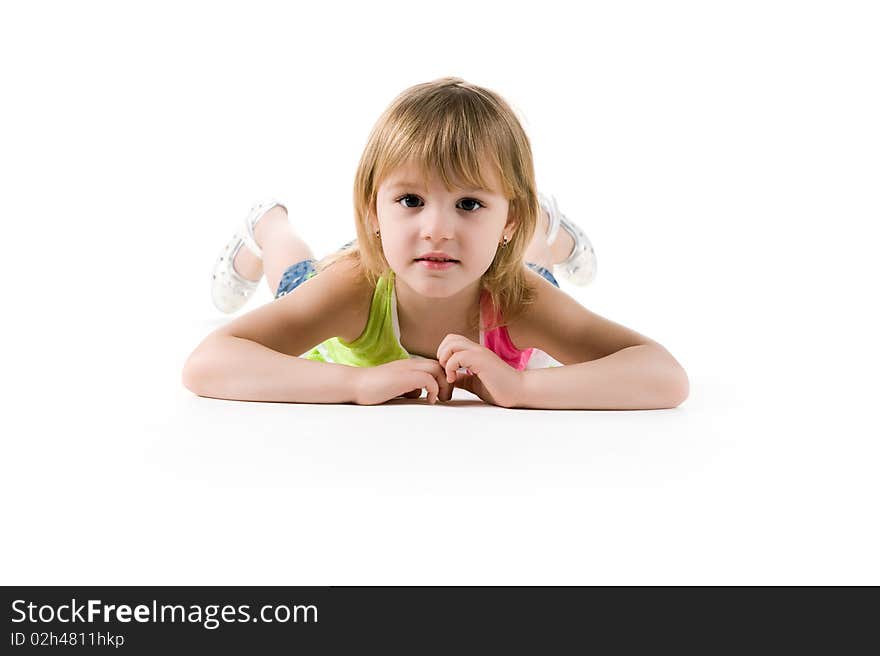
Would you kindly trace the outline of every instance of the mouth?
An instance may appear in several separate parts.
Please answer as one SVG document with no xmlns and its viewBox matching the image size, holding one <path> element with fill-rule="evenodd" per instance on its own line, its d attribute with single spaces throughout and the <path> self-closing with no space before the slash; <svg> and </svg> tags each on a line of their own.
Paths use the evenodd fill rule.
<svg viewBox="0 0 880 656">
<path fill-rule="evenodd" d="M 415 261 L 423 262 L 446 263 L 457 263 L 460 261 L 450 258 L 416 258 Z"/>
<path fill-rule="evenodd" d="M 436 258 L 419 258 L 413 261 L 419 263 L 425 268 L 432 270 L 442 270 L 451 268 L 460 262 L 457 260 Z"/>
</svg>

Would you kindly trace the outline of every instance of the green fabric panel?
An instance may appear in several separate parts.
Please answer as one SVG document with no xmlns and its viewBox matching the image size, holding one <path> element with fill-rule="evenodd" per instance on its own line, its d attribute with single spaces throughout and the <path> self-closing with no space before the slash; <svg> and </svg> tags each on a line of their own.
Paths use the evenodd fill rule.
<svg viewBox="0 0 880 656">
<path fill-rule="evenodd" d="M 337 337 L 330 338 L 314 348 L 302 357 L 312 360 L 324 362 L 328 361 L 351 366 L 364 367 L 376 366 L 392 361 L 410 358 L 409 354 L 403 349 L 394 333 L 392 310 L 392 292 L 394 288 L 394 272 L 389 272 L 388 276 L 382 276 L 377 282 L 372 301 L 368 321 L 363 333 L 354 341 L 349 343 Z M 326 353 L 327 357 L 322 354 L 322 350 Z"/>
</svg>

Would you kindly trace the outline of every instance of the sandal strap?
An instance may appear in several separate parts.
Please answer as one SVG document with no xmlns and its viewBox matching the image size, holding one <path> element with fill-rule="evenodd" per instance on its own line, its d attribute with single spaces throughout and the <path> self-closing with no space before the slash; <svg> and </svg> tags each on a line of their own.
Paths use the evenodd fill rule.
<svg viewBox="0 0 880 656">
<path fill-rule="evenodd" d="M 554 196 L 548 196 L 538 193 L 540 207 L 547 212 L 549 221 L 547 236 L 547 244 L 552 245 L 557 237 L 561 224 L 560 213 Z"/>
<path fill-rule="evenodd" d="M 256 224 L 268 211 L 276 206 L 286 208 L 283 204 L 273 199 L 271 199 L 254 205 L 244 221 L 243 229 L 239 231 L 239 235 L 247 249 L 258 258 L 262 259 L 262 250 L 256 242 L 254 228 Z"/>
<path fill-rule="evenodd" d="M 262 259 L 262 250 L 256 243 L 253 237 L 251 237 L 250 232 L 245 228 L 239 232 L 239 237 L 242 241 L 244 246 L 259 259 Z"/>
<path fill-rule="evenodd" d="M 229 281 L 232 286 L 237 286 L 251 291 L 257 288 L 260 281 L 253 281 L 245 278 L 234 269 L 234 260 L 240 248 L 246 245 L 242 239 L 232 250 L 231 256 L 227 257 L 225 271 L 231 280 Z"/>
</svg>

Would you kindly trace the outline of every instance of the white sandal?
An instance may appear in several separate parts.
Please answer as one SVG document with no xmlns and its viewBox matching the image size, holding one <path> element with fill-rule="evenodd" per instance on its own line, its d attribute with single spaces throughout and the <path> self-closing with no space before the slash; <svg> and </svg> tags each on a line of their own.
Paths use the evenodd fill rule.
<svg viewBox="0 0 880 656">
<path fill-rule="evenodd" d="M 233 267 L 234 258 L 243 245 L 258 258 L 262 259 L 262 250 L 256 242 L 254 234 L 255 225 L 269 210 L 276 206 L 287 208 L 276 200 L 270 200 L 255 205 L 219 254 L 213 269 L 211 291 L 213 304 L 222 312 L 229 314 L 241 308 L 257 288 L 260 281 L 251 281 L 240 275 Z"/>
<path fill-rule="evenodd" d="M 571 253 L 566 260 L 555 265 L 554 271 L 575 285 L 586 286 L 595 278 L 597 266 L 596 256 L 592 244 L 584 231 L 576 224 L 560 212 L 554 196 L 546 196 L 538 194 L 540 206 L 548 213 L 549 221 L 547 241 L 550 246 L 555 240 L 561 227 L 571 235 L 574 245 Z"/>
</svg>

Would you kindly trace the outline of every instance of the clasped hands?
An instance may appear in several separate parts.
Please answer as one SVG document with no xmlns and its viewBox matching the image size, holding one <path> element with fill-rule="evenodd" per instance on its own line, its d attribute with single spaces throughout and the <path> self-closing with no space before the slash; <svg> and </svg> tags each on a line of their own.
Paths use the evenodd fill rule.
<svg viewBox="0 0 880 656">
<path fill-rule="evenodd" d="M 520 398 L 524 374 L 503 361 L 493 351 L 461 335 L 448 334 L 438 346 L 437 360 L 416 358 L 393 361 L 379 366 L 357 369 L 356 402 L 360 405 L 376 405 L 397 397 L 420 398 L 422 389 L 427 391 L 428 402 L 433 405 L 438 401 L 451 400 L 453 388 L 459 387 L 472 393 L 487 403 L 504 407 L 514 407 Z M 461 368 L 467 369 L 467 373 L 457 372 Z"/>
</svg>

